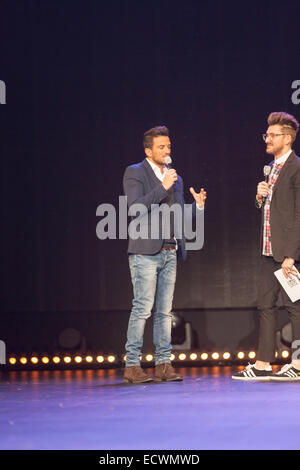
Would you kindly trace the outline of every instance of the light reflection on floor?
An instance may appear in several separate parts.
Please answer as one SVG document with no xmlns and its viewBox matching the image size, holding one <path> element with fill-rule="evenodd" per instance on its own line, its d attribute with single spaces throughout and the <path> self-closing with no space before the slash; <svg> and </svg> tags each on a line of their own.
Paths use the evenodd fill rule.
<svg viewBox="0 0 300 470">
<path fill-rule="evenodd" d="M 208 367 L 182 367 L 177 369 L 184 377 L 183 382 L 140 384 L 142 385 L 123 384 L 122 369 L 56 370 L 45 370 L 0 372 L 0 449 L 288 449 L 300 449 L 298 423 L 300 419 L 299 402 L 299 383 L 250 383 L 231 380 L 232 373 L 241 367 L 218 366 Z M 148 373 L 153 375 L 154 369 L 148 368 Z"/>
</svg>

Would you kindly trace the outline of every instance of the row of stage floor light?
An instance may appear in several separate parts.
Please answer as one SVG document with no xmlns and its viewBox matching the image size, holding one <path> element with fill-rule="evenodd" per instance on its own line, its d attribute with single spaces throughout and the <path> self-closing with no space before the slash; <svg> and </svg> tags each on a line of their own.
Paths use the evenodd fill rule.
<svg viewBox="0 0 300 470">
<path fill-rule="evenodd" d="M 82 355 L 78 354 L 73 356 L 66 354 L 58 354 L 53 356 L 47 355 L 42 356 L 32 355 L 11 355 L 8 359 L 8 365 L 12 366 L 45 365 L 43 366 L 52 365 L 50 366 L 68 365 L 99 364 L 115 366 L 120 363 L 125 362 L 126 356 L 121 357 L 113 354 L 109 355 Z M 249 359 L 255 359 L 256 355 L 255 351 L 245 352 L 241 351 L 234 355 L 229 352 L 215 352 L 211 353 L 205 352 L 182 352 L 171 355 L 171 361 L 175 363 L 187 361 L 203 362 L 210 361 L 243 361 Z M 140 357 L 141 363 L 150 363 L 154 361 L 154 354 L 145 354 Z M 279 353 L 276 353 L 276 359 L 287 359 L 290 355 L 290 351 L 284 350 Z"/>
</svg>

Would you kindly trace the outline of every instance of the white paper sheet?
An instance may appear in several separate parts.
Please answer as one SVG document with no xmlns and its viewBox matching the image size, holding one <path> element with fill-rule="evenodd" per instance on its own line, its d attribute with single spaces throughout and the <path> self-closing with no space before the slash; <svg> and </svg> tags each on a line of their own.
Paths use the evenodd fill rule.
<svg viewBox="0 0 300 470">
<path fill-rule="evenodd" d="M 300 275 L 298 271 L 294 265 L 294 267 L 298 274 L 296 275 L 291 275 L 292 277 L 291 279 L 287 279 L 284 275 L 282 271 L 282 269 L 280 269 L 274 272 L 274 274 L 288 295 L 292 302 L 294 302 L 300 299 Z"/>
</svg>

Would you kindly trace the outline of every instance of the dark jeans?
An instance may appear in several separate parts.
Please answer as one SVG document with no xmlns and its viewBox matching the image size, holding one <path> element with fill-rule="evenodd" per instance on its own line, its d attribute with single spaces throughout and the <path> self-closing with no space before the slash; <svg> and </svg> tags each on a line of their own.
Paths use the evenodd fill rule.
<svg viewBox="0 0 300 470">
<path fill-rule="evenodd" d="M 275 271 L 281 268 L 281 263 L 276 262 L 272 257 L 262 256 L 259 278 L 258 301 L 258 307 L 260 311 L 259 316 L 259 343 L 258 347 L 257 360 L 268 362 L 272 362 L 275 358 L 277 319 L 277 312 L 280 307 L 285 307 L 289 315 L 292 326 L 292 340 L 300 340 L 300 300 L 293 303 L 289 298 L 277 279 L 274 274 Z M 299 272 L 299 263 L 294 263 Z"/>
</svg>

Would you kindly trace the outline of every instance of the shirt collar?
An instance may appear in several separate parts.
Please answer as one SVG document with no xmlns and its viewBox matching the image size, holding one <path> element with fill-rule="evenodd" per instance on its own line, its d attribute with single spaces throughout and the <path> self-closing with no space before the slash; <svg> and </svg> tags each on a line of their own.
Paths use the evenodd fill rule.
<svg viewBox="0 0 300 470">
<path fill-rule="evenodd" d="M 274 165 L 276 164 L 277 165 L 285 163 L 285 162 L 288 158 L 292 152 L 292 150 L 289 150 L 289 151 L 277 159 L 275 159 L 274 164 Z"/>
<path fill-rule="evenodd" d="M 154 163 L 147 158 L 146 159 L 152 168 L 156 175 L 158 175 L 163 176 L 167 170 L 167 168 L 168 167 L 164 166 L 164 172 L 162 175 L 160 168 Z"/>
</svg>

